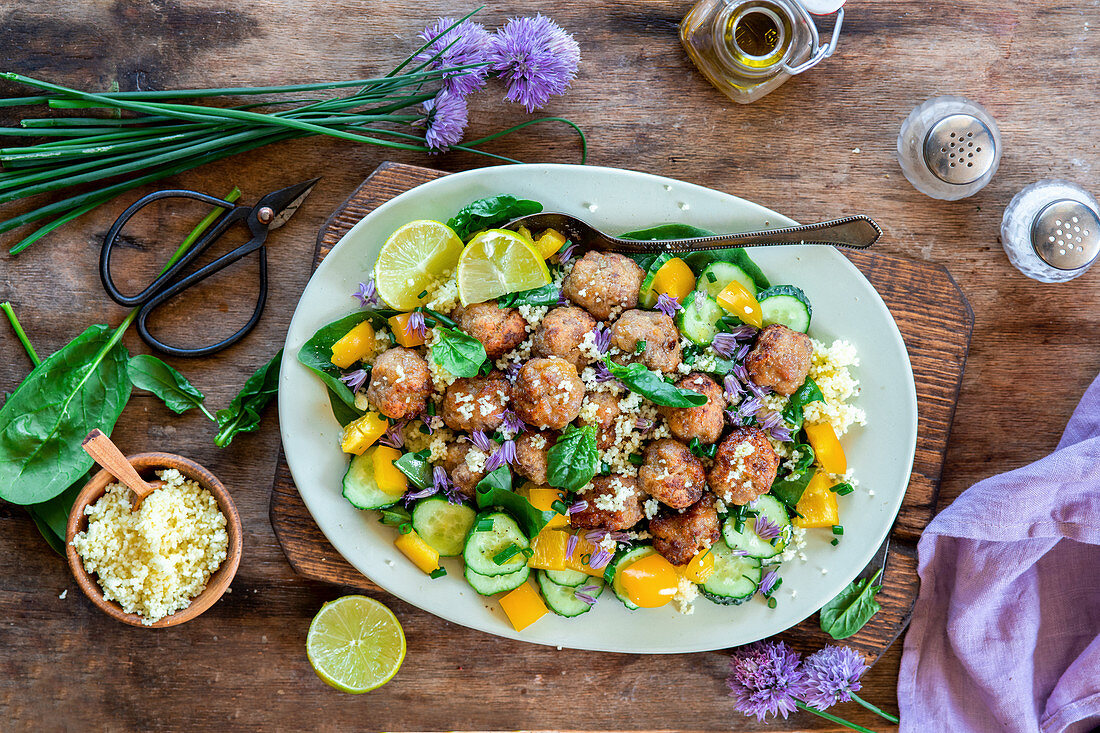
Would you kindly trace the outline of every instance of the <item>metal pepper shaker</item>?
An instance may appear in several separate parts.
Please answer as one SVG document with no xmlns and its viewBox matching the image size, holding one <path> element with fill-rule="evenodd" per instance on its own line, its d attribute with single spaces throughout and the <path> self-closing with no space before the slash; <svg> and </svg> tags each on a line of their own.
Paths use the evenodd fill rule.
<svg viewBox="0 0 1100 733">
<path fill-rule="evenodd" d="M 1005 209 L 1001 227 L 1002 244 L 1012 264 L 1028 277 L 1043 282 L 1062 282 L 1076 278 L 1088 270 L 1100 255 L 1100 207 L 1096 198 L 1076 184 L 1057 179 L 1046 179 L 1031 184 L 1018 192 Z"/>
<path fill-rule="evenodd" d="M 897 156 L 904 175 L 916 189 L 931 197 L 944 200 L 957 200 L 974 194 L 986 185 L 996 171 L 1001 157 L 1001 138 L 996 122 L 981 105 L 958 96 L 943 96 L 929 100 L 915 108 L 905 120 L 897 140 Z"/>
</svg>

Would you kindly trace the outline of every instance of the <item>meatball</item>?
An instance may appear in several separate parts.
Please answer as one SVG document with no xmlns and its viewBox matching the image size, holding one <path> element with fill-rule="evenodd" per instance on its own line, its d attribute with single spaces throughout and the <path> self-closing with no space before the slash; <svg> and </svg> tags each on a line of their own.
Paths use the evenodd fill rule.
<svg viewBox="0 0 1100 733">
<path fill-rule="evenodd" d="M 582 416 L 579 420 L 581 425 L 590 425 L 596 428 L 596 438 L 598 450 L 609 450 L 617 441 L 615 426 L 616 418 L 621 414 L 620 401 L 618 397 L 606 392 L 588 394 L 587 401 L 595 406 L 595 420 L 589 420 Z"/>
<path fill-rule="evenodd" d="M 649 532 L 654 535 L 653 547 L 671 563 L 678 566 L 687 565 L 695 555 L 711 546 L 719 539 L 720 531 L 714 496 L 707 492 L 701 499 L 682 512 L 663 512 L 649 521 Z"/>
<path fill-rule="evenodd" d="M 558 434 L 554 431 L 523 432 L 515 441 L 516 459 L 514 467 L 519 474 L 536 484 L 542 485 L 547 484 L 548 452 L 558 439 Z"/>
<path fill-rule="evenodd" d="M 779 324 L 772 324 L 760 331 L 756 338 L 755 345 L 746 358 L 744 363 L 749 376 L 758 385 L 772 388 L 779 394 L 788 396 L 794 393 L 805 381 L 810 369 L 813 350 L 811 339 L 806 335 Z"/>
<path fill-rule="evenodd" d="M 374 361 L 367 393 L 368 402 L 383 415 L 398 420 L 417 415 L 425 409 L 427 401 L 432 392 L 432 381 L 427 361 L 415 351 L 401 347 L 395 347 L 384 352 Z"/>
<path fill-rule="evenodd" d="M 636 307 L 644 272 L 633 260 L 620 254 L 590 251 L 577 261 L 563 284 L 563 293 L 569 300 L 585 309 L 597 319 L 603 321 L 608 319 L 615 312 Z"/>
<path fill-rule="evenodd" d="M 479 457 L 473 463 L 483 466 L 489 455 L 500 446 L 493 441 L 490 442 L 492 451 L 488 454 L 468 442 L 463 441 L 450 444 L 440 463 L 449 476 L 457 491 L 468 498 L 473 498 L 476 493 L 476 486 L 488 474 L 483 468 L 476 471 L 471 468 L 466 459 L 468 454 L 472 451 Z"/>
<path fill-rule="evenodd" d="M 696 437 L 702 444 L 713 444 L 721 435 L 724 424 L 724 410 L 726 405 L 722 388 L 710 377 L 701 373 L 692 373 L 679 381 L 676 386 L 704 394 L 708 399 L 707 403 L 701 406 L 686 408 L 678 408 L 662 406 L 658 409 L 667 422 L 673 435 L 682 441 L 687 442 Z"/>
<path fill-rule="evenodd" d="M 679 509 L 690 506 L 699 500 L 706 486 L 706 472 L 700 460 L 682 443 L 673 439 L 668 438 L 655 441 L 646 448 L 643 463 L 639 470 L 638 477 L 640 488 L 654 498 L 672 508 Z"/>
<path fill-rule="evenodd" d="M 460 329 L 478 340 L 484 347 L 488 357 L 495 360 L 507 352 L 516 348 L 526 337 L 526 329 L 527 323 L 516 308 L 500 308 L 495 301 L 491 300 L 486 302 L 472 305 L 459 309 L 454 317 Z"/>
<path fill-rule="evenodd" d="M 639 359 L 647 368 L 664 372 L 675 372 L 682 361 L 680 334 L 672 318 L 659 311 L 628 310 L 620 316 L 611 328 L 611 344 L 625 353 L 616 359 L 622 363 Z M 644 348 L 641 353 L 637 355 L 637 344 L 644 341 Z"/>
<path fill-rule="evenodd" d="M 569 520 L 572 527 L 590 529 L 605 529 L 609 531 L 625 530 L 635 525 L 644 518 L 643 505 L 643 494 L 639 491 L 636 478 L 624 475 L 596 476 L 592 482 L 592 488 L 579 496 L 589 505 L 584 509 L 571 515 Z M 619 509 L 611 511 L 597 507 L 597 498 L 602 496 L 609 497 Z"/>
<path fill-rule="evenodd" d="M 583 309 L 574 307 L 561 307 L 549 311 L 538 326 L 532 341 L 532 352 L 538 356 L 558 356 L 572 363 L 580 372 L 589 360 L 581 351 L 579 347 L 587 333 L 594 331 L 597 325 L 596 320 Z"/>
<path fill-rule="evenodd" d="M 476 430 L 494 431 L 501 425 L 505 408 L 510 397 L 512 388 L 506 377 L 501 372 L 492 371 L 488 375 L 457 379 L 448 388 L 442 404 L 441 418 L 450 429 L 470 432 Z"/>
<path fill-rule="evenodd" d="M 770 444 L 765 431 L 755 427 L 742 427 L 735 430 L 719 445 L 713 465 L 707 477 L 708 484 L 712 491 L 727 504 L 744 505 L 769 491 L 775 479 L 780 460 Z"/>
<path fill-rule="evenodd" d="M 584 395 L 584 386 L 574 366 L 560 357 L 532 358 L 519 369 L 513 389 L 513 409 L 519 418 L 530 425 L 544 429 L 562 429 L 579 415 Z"/>
</svg>

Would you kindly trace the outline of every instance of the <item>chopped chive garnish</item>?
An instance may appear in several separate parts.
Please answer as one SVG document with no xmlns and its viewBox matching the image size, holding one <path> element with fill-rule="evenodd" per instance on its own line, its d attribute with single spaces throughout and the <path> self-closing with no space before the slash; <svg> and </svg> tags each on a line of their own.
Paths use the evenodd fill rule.
<svg viewBox="0 0 1100 733">
<path fill-rule="evenodd" d="M 497 553 L 493 557 L 493 562 L 498 565 L 502 565 L 513 557 L 521 552 L 521 548 L 514 543 L 511 543 L 504 549 Z"/>
<path fill-rule="evenodd" d="M 635 349 L 635 353 L 640 354 L 645 350 L 646 346 L 646 340 L 640 340 L 636 342 Z"/>
<path fill-rule="evenodd" d="M 427 435 L 432 434 L 430 430 L 425 424 L 421 424 L 418 429 L 421 434 Z"/>
<path fill-rule="evenodd" d="M 495 523 L 491 517 L 483 517 L 478 520 L 474 531 L 481 532 L 485 532 L 492 531 Z"/>
<path fill-rule="evenodd" d="M 429 402 L 427 406 L 427 414 L 430 416 L 436 416 L 436 406 L 434 402 Z"/>
<path fill-rule="evenodd" d="M 848 495 L 854 491 L 854 487 L 850 483 L 844 482 L 836 485 L 830 488 L 830 491 L 834 492 L 840 496 Z"/>
<path fill-rule="evenodd" d="M 836 547 L 839 543 L 839 538 L 834 537 L 831 541 L 831 545 Z"/>
<path fill-rule="evenodd" d="M 436 579 L 448 575 L 446 569 L 442 567 L 438 567 L 429 574 L 429 578 Z"/>
<path fill-rule="evenodd" d="M 522 548 L 521 552 L 525 558 L 530 559 L 534 554 L 534 549 L 529 547 L 527 548 Z"/>
<path fill-rule="evenodd" d="M 628 459 L 630 463 L 637 466 L 641 466 L 644 460 L 642 454 L 638 453 L 634 453 L 629 455 Z"/>
<path fill-rule="evenodd" d="M 413 531 L 413 527 L 411 523 L 406 522 L 399 525 L 398 529 L 401 534 L 408 534 Z"/>
<path fill-rule="evenodd" d="M 768 597 L 767 604 L 770 609 L 773 609 L 777 607 L 777 601 L 775 597 Z"/>
<path fill-rule="evenodd" d="M 832 525 L 832 533 L 835 535 L 844 535 L 844 527 L 841 525 Z"/>
<path fill-rule="evenodd" d="M 609 463 L 605 462 L 601 462 L 600 471 L 601 475 L 609 475 L 611 472 L 611 467 Z"/>
<path fill-rule="evenodd" d="M 581 556 L 581 562 L 585 565 L 589 565 L 592 557 L 591 553 L 586 553 Z"/>
<path fill-rule="evenodd" d="M 705 273 L 707 278 L 709 282 L 713 283 L 717 281 L 716 275 L 712 272 L 709 271 Z"/>
<path fill-rule="evenodd" d="M 417 295 L 418 299 L 423 299 L 427 297 L 428 293 L 426 289 Z"/>
<path fill-rule="evenodd" d="M 551 507 L 556 513 L 563 516 L 567 514 L 568 508 L 564 502 L 560 500 L 555 500 L 557 501 L 552 502 Z"/>
</svg>

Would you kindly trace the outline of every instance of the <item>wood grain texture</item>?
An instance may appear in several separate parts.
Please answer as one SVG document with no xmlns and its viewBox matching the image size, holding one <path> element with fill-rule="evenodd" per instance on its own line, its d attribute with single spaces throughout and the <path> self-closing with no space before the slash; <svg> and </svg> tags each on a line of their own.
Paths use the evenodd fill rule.
<svg viewBox="0 0 1100 733">
<path fill-rule="evenodd" d="M 997 240 L 1001 211 L 1020 187 L 1056 175 L 1100 192 L 1100 132 L 1087 107 L 1100 71 L 1100 12 L 1090 0 L 1051 3 L 1040 0 L 868 0 L 851 4 L 836 55 L 751 106 L 731 104 L 697 74 L 679 46 L 675 28 L 691 0 L 622 0 L 611 4 L 516 0 L 483 10 L 482 21 L 492 27 L 510 16 L 542 11 L 575 33 L 583 51 L 580 75 L 567 95 L 553 99 L 545 112 L 567 116 L 590 133 L 590 162 L 662 174 L 740 195 L 807 222 L 861 211 L 874 217 L 887 232 L 875 250 L 946 266 L 975 309 L 974 333 L 941 482 L 939 509 L 976 481 L 1036 460 L 1052 450 L 1082 392 L 1100 369 L 1100 292 L 1096 270 L 1071 283 L 1047 286 L 1026 279 L 1009 265 Z M 304 656 L 304 639 L 311 616 L 344 589 L 303 580 L 289 567 L 269 524 L 269 493 L 280 444 L 273 410 L 258 433 L 239 437 L 224 451 L 213 447 L 214 428 L 198 414 L 174 415 L 153 398 L 137 392 L 112 435 L 126 453 L 159 449 L 184 454 L 211 468 L 232 491 L 244 526 L 244 554 L 231 592 L 193 623 L 153 633 L 104 618 L 77 591 L 63 559 L 49 552 L 22 509 L 0 504 L 0 719 L 14 730 L 348 730 L 513 729 L 568 730 L 792 730 L 822 727 L 821 720 L 802 713 L 763 727 L 722 705 L 677 704 L 679 699 L 724 699 L 722 655 L 695 655 L 691 676 L 671 690 L 662 672 L 669 659 L 537 650 L 518 661 L 494 638 L 470 631 L 461 646 L 440 651 L 434 641 L 445 623 L 388 599 L 409 634 L 409 655 L 385 698 L 343 696 L 317 680 Z M 415 45 L 414 35 L 429 18 L 466 9 L 442 0 L 396 3 L 377 0 L 258 0 L 240 5 L 211 0 L 0 0 L 0 67 L 90 89 L 274 84 L 360 77 L 388 69 Z M 316 234 L 328 216 L 383 159 L 457 171 L 487 163 L 464 153 L 429 157 L 313 138 L 284 144 L 203 167 L 163 183 L 222 195 L 239 183 L 247 204 L 271 190 L 321 174 L 324 178 L 292 221 L 268 240 L 271 286 L 267 312 L 254 333 L 222 355 L 172 363 L 207 394 L 210 407 L 224 407 L 250 374 L 277 350 L 309 273 Z M 50 353 L 93 323 L 118 324 L 126 312 L 106 299 L 95 273 L 99 244 L 113 219 L 148 186 L 58 231 L 17 258 L 3 254 L 19 233 L 0 236 L 0 300 L 10 298 L 40 353 Z M 943 92 L 965 95 L 982 103 L 999 122 L 1006 148 L 999 170 L 987 188 L 968 200 L 947 203 L 926 198 L 903 180 L 893 150 L 901 121 L 916 104 Z M 538 126 L 491 144 L 490 150 L 528 161 L 577 162 L 576 140 L 561 127 Z M 472 138 L 530 118 L 494 85 L 471 101 Z M 894 644 L 863 680 L 866 698 L 894 710 L 900 645 Z M 29 369 L 15 338 L 0 325 L 0 393 L 14 389 Z M 251 295 L 240 293 L 233 272 L 210 300 L 219 310 L 250 309 Z M 177 243 L 196 222 L 196 212 L 166 213 L 156 229 Z M 890 729 L 853 704 L 835 711 L 877 731 Z M 132 253 L 154 268 L 167 256 L 138 241 Z M 168 319 L 185 332 L 207 324 L 184 311 Z M 555 701 L 563 685 L 579 691 L 567 710 Z M 124 340 L 132 353 L 147 351 L 132 332 Z M 0 109 L 0 124 L 12 124 L 18 110 Z M 507 726 L 488 712 L 503 709 Z"/>
</svg>

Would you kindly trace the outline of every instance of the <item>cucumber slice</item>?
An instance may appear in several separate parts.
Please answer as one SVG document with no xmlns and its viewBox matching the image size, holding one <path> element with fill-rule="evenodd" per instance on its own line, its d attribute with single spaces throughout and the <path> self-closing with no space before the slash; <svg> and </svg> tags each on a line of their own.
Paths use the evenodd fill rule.
<svg viewBox="0 0 1100 733">
<path fill-rule="evenodd" d="M 802 290 L 794 286 L 786 285 L 780 285 L 771 287 L 759 293 L 757 297 L 761 308 L 764 325 L 780 324 L 799 332 L 804 333 L 808 331 L 812 313 L 810 302 Z"/>
<path fill-rule="evenodd" d="M 761 561 L 757 558 L 734 555 L 732 549 L 721 539 L 709 549 L 715 560 L 713 571 L 704 583 L 699 586 L 702 593 L 708 600 L 721 605 L 739 605 L 751 599 L 755 594 L 762 576 Z"/>
<path fill-rule="evenodd" d="M 530 570 L 527 566 L 523 566 L 519 570 L 506 574 L 494 576 L 487 576 L 476 573 L 467 566 L 464 573 L 467 581 L 479 595 L 488 596 L 516 589 L 526 581 L 530 574 Z"/>
<path fill-rule="evenodd" d="M 588 612 L 592 607 L 582 600 L 576 597 L 577 587 L 557 584 L 550 579 L 547 572 L 539 571 L 537 577 L 539 587 L 548 608 L 556 614 L 565 617 L 575 617 Z M 598 579 L 593 578 L 591 584 L 597 588 L 587 594 L 595 598 L 602 594 L 604 584 Z"/>
<path fill-rule="evenodd" d="M 792 529 L 788 512 L 781 502 L 769 495 L 762 495 L 750 504 L 751 508 L 780 527 L 780 533 L 774 542 L 760 538 L 755 531 L 757 518 L 753 517 L 745 520 L 740 531 L 735 528 L 735 521 L 732 517 L 723 522 L 722 535 L 725 542 L 730 548 L 746 552 L 748 556 L 763 559 L 771 558 L 781 553 L 790 540 Z"/>
<path fill-rule="evenodd" d="M 650 546 L 639 546 L 619 551 L 605 569 L 604 574 L 604 579 L 611 587 L 613 592 L 626 607 L 631 610 L 637 610 L 638 606 L 631 601 L 619 582 L 621 574 L 621 570 L 630 564 L 646 556 L 653 554 L 655 550 Z"/>
<path fill-rule="evenodd" d="M 570 569 L 564 570 L 549 570 L 545 571 L 550 581 L 558 585 L 574 587 L 581 586 L 592 577 L 582 572 Z"/>
<path fill-rule="evenodd" d="M 474 510 L 464 504 L 452 504 L 444 498 L 430 497 L 417 502 L 412 512 L 412 526 L 419 536 L 442 556 L 456 556 L 462 553 L 467 535 L 474 523 L 476 514 Z"/>
<path fill-rule="evenodd" d="M 694 290 L 686 296 L 682 305 L 682 309 L 677 315 L 677 325 L 682 334 L 698 346 L 705 346 L 711 344 L 717 331 L 717 323 L 726 313 L 714 298 L 699 290 Z"/>
<path fill-rule="evenodd" d="M 642 308 L 653 308 L 658 300 L 658 296 L 653 290 L 653 282 L 658 271 L 670 260 L 674 258 L 673 254 L 665 252 L 658 255 L 652 263 L 646 273 L 639 291 L 639 303 Z"/>
<path fill-rule="evenodd" d="M 466 540 L 463 555 L 467 567 L 476 573 L 488 576 L 498 576 L 515 572 L 526 565 L 526 559 L 522 553 L 517 553 L 502 563 L 496 563 L 493 558 L 513 544 L 522 549 L 529 548 L 529 541 L 517 524 L 510 516 L 501 512 L 484 512 L 476 516 L 473 529 Z M 477 531 L 477 525 L 483 519 L 491 519 L 492 529 L 484 531 Z"/>
<path fill-rule="evenodd" d="M 401 499 L 402 494 L 395 495 L 384 492 L 379 487 L 375 479 L 374 470 L 374 458 L 375 448 L 371 448 L 360 455 L 353 457 L 343 479 L 342 488 L 342 495 L 356 508 L 364 510 L 384 508 L 392 505 Z"/>
<path fill-rule="evenodd" d="M 705 267 L 697 279 L 696 289 L 712 297 L 716 297 L 730 282 L 736 280 L 745 287 L 748 292 L 755 295 L 757 291 L 757 287 L 753 278 L 740 267 L 734 264 L 726 262 L 713 262 Z"/>
</svg>

